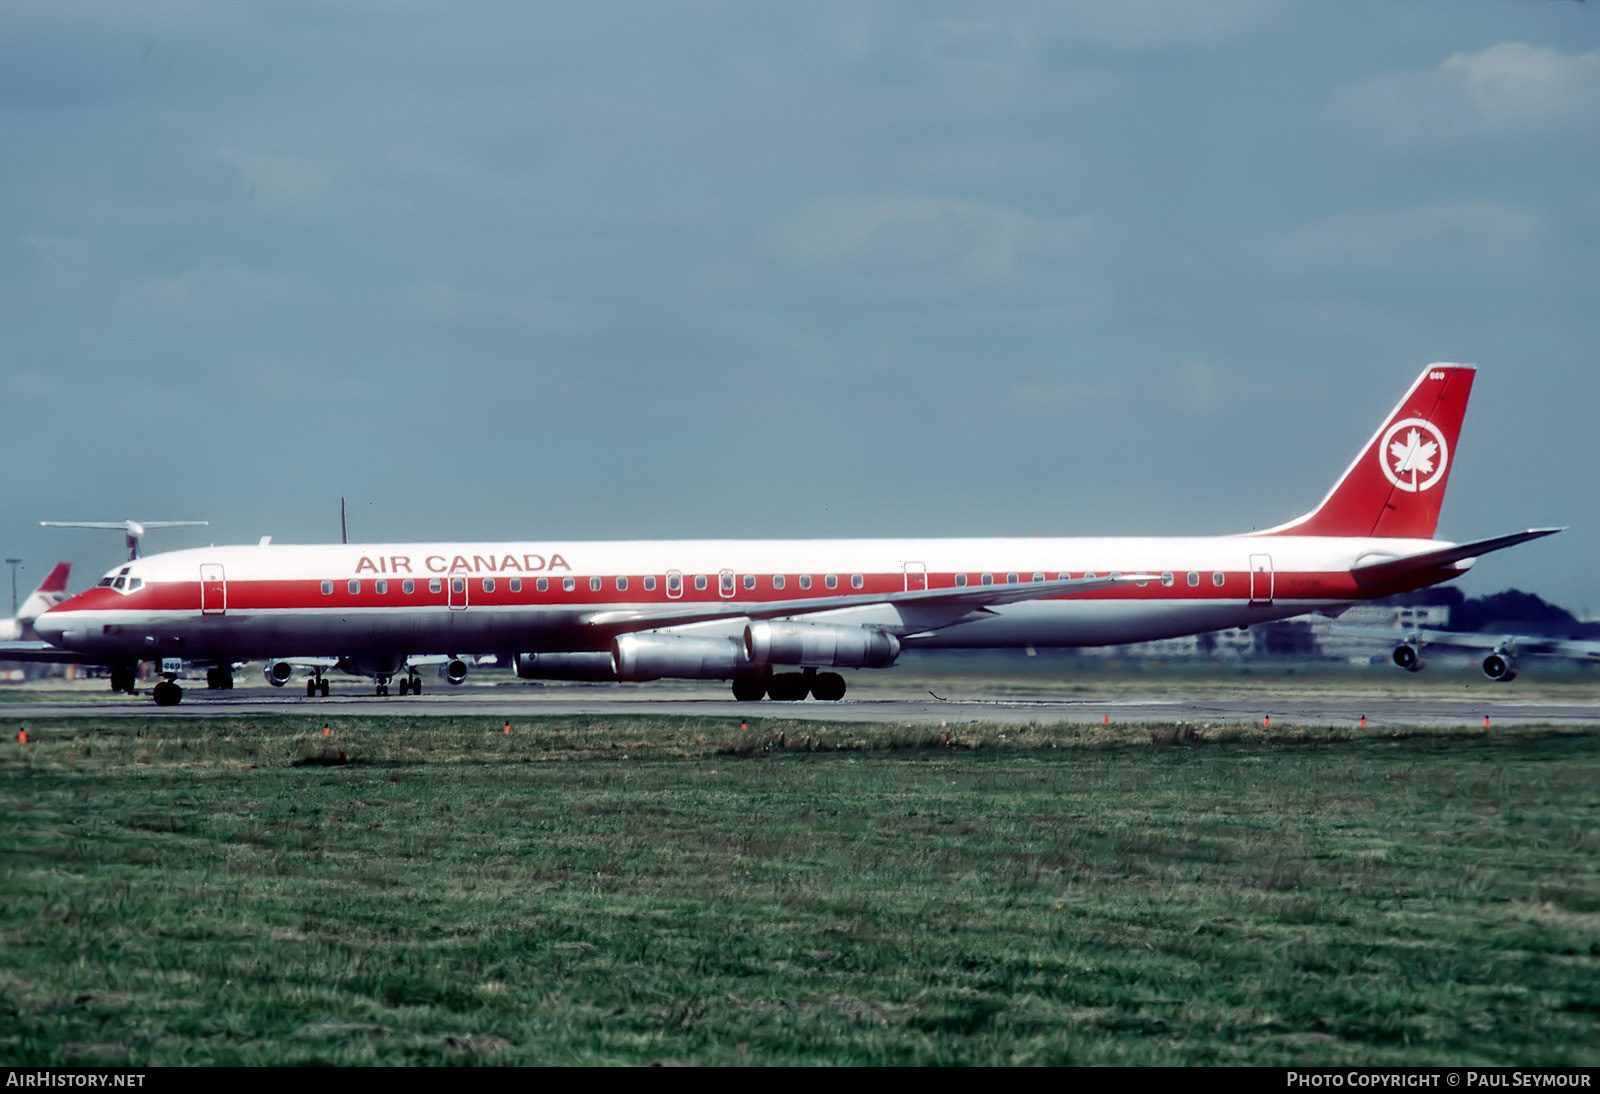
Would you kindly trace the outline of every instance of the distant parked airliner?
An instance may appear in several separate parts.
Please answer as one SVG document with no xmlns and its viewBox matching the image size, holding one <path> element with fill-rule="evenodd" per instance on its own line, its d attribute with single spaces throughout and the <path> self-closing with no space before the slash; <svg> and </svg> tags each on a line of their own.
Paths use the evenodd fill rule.
<svg viewBox="0 0 1600 1094">
<path fill-rule="evenodd" d="M 841 699 L 846 681 L 832 669 L 888 666 L 906 649 L 1077 646 L 1127 643 L 1248 625 L 1316 611 L 1335 614 L 1359 602 L 1444 581 L 1464 573 L 1478 556 L 1558 531 L 1539 528 L 1456 545 L 1433 538 L 1475 372 L 1469 365 L 1437 364 L 1426 368 L 1318 507 L 1296 520 L 1259 533 L 1211 537 L 625 541 L 211 547 L 155 554 L 130 562 L 37 619 L 35 629 L 49 643 L 128 670 L 139 661 L 164 658 L 223 663 L 266 658 L 271 676 L 282 653 L 330 658 L 377 677 L 381 692 L 414 654 L 456 657 L 513 649 L 523 677 L 636 681 L 669 678 L 730 679 L 740 700 Z M 152 689 L 158 705 L 179 703 L 182 690 L 169 678 Z"/>
</svg>

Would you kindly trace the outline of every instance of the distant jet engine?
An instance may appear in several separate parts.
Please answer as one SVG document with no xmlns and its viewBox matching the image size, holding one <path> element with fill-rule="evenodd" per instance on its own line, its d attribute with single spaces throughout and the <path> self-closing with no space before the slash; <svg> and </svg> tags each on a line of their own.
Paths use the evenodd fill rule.
<svg viewBox="0 0 1600 1094">
<path fill-rule="evenodd" d="M 460 685 L 467 677 L 469 670 L 469 665 L 463 660 L 459 658 L 452 658 L 439 666 L 439 675 L 447 680 L 451 685 Z"/>
<path fill-rule="evenodd" d="M 617 637 L 612 643 L 612 662 L 616 679 L 635 682 L 666 678 L 731 679 L 745 662 L 742 648 L 736 639 L 731 638 L 652 634 L 626 634 Z"/>
<path fill-rule="evenodd" d="M 1397 666 L 1409 672 L 1413 673 L 1422 671 L 1426 666 L 1426 662 L 1422 657 L 1420 651 L 1417 647 L 1407 643 L 1402 643 L 1395 648 L 1392 655 L 1392 659 Z"/>
<path fill-rule="evenodd" d="M 288 683 L 292 676 L 294 669 L 288 661 L 269 661 L 265 667 L 264 674 L 268 683 L 275 687 L 281 687 Z"/>
<path fill-rule="evenodd" d="M 1514 657 L 1509 654 L 1496 651 L 1486 656 L 1482 663 L 1482 671 L 1487 678 L 1493 681 L 1504 683 L 1514 680 L 1518 674 Z"/>
<path fill-rule="evenodd" d="M 522 653 L 515 656 L 515 671 L 519 678 L 597 681 L 611 681 L 617 678 L 613 668 L 612 654 L 608 652 L 558 652 L 554 653 Z"/>
<path fill-rule="evenodd" d="M 883 667 L 894 663 L 901 649 L 899 638 L 884 631 L 868 628 L 806 623 L 760 621 L 748 625 L 744 632 L 744 650 L 752 662 L 759 664 L 854 667 Z"/>
</svg>

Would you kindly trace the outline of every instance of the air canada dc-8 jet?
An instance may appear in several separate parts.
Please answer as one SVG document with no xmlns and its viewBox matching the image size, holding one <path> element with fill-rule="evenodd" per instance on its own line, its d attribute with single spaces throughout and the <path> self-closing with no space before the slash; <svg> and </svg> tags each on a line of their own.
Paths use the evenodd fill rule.
<svg viewBox="0 0 1600 1094">
<path fill-rule="evenodd" d="M 1300 518 L 1262 532 L 1213 537 L 634 541 L 234 546 L 174 551 L 133 560 L 39 618 L 34 626 L 46 641 L 103 661 L 267 659 L 271 675 L 282 652 L 341 659 L 377 676 L 380 692 L 413 654 L 464 656 L 516 649 L 516 670 L 526 678 L 644 681 L 662 678 L 729 679 L 740 700 L 840 699 L 846 682 L 833 668 L 887 667 L 906 649 L 1082 646 L 1127 643 L 1255 624 L 1315 611 L 1335 615 L 1359 602 L 1448 580 L 1466 571 L 1479 556 L 1558 531 L 1540 528 L 1459 544 L 1432 539 L 1475 372 L 1469 365 L 1439 364 L 1426 368 L 1317 508 Z M 157 704 L 176 704 L 182 691 L 170 678 L 152 689 Z"/>
</svg>

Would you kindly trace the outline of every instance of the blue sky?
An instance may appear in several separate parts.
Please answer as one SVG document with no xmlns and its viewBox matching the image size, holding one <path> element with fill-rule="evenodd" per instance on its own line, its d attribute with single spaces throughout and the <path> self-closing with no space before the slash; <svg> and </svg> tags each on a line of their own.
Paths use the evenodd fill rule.
<svg viewBox="0 0 1600 1094">
<path fill-rule="evenodd" d="M 14 471 L 0 492 L 0 545 L 38 577 L 59 556 L 79 563 L 76 588 L 118 560 L 114 536 L 38 529 L 39 519 L 200 518 L 210 529 L 164 533 L 150 545 L 335 539 L 341 494 L 357 539 L 1229 533 L 1281 522 L 1314 505 L 1426 362 L 1451 359 L 1481 366 L 1439 534 L 1460 539 L 1553 523 L 1570 532 L 1484 561 L 1462 586 L 1475 594 L 1514 585 L 1600 613 L 1594 490 L 1600 207 L 1600 7 L 1561 0 L 1124 1 L 1117 3 L 526 4 L 10 2 L 0 13 L 0 398 Z"/>
</svg>

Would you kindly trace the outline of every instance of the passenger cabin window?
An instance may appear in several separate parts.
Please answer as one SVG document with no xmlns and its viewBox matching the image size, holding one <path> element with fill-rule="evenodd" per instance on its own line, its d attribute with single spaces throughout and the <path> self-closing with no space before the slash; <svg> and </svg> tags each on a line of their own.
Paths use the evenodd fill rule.
<svg viewBox="0 0 1600 1094">
<path fill-rule="evenodd" d="M 756 587 L 756 576 L 747 574 L 743 578 L 743 587 L 747 590 L 754 590 Z"/>
<path fill-rule="evenodd" d="M 492 578 L 485 578 L 482 582 L 482 591 L 485 593 L 493 593 L 496 589 L 496 581 Z"/>
<path fill-rule="evenodd" d="M 321 582 L 321 593 L 324 595 L 331 595 L 333 591 L 333 582 L 325 580 Z"/>
<path fill-rule="evenodd" d="M 629 579 L 624 576 L 618 576 L 615 583 L 617 591 L 626 591 L 629 586 Z"/>
<path fill-rule="evenodd" d="M 772 583 L 775 590 L 781 590 L 785 588 L 786 584 L 786 580 L 785 575 L 773 575 Z"/>
<path fill-rule="evenodd" d="M 402 592 L 406 595 L 412 595 L 415 590 L 415 582 L 411 579 L 404 579 L 402 582 Z"/>
<path fill-rule="evenodd" d="M 563 591 L 570 592 L 574 591 L 576 586 L 574 577 L 564 577 L 562 584 Z"/>
<path fill-rule="evenodd" d="M 696 575 L 694 579 L 694 585 L 697 591 L 704 591 L 707 587 L 707 579 L 705 575 Z"/>
<path fill-rule="evenodd" d="M 830 590 L 837 588 L 838 582 L 837 576 L 833 574 L 827 574 L 824 580 L 825 587 Z"/>
<path fill-rule="evenodd" d="M 955 585 L 958 587 L 965 587 L 968 583 L 968 576 L 964 573 L 959 573 L 955 575 Z"/>
<path fill-rule="evenodd" d="M 1070 572 L 1059 572 L 1056 579 L 1064 581 L 1070 579 Z"/>
<path fill-rule="evenodd" d="M 735 586 L 734 581 L 734 574 L 730 571 L 721 571 L 719 575 L 719 586 L 720 590 L 724 595 L 731 594 L 734 590 Z"/>
<path fill-rule="evenodd" d="M 643 579 L 643 586 L 646 591 L 654 591 L 656 587 L 656 580 L 654 576 L 645 576 Z"/>
<path fill-rule="evenodd" d="M 858 590 L 864 588 L 864 577 L 860 574 L 856 574 L 851 576 L 851 587 Z"/>
<path fill-rule="evenodd" d="M 980 579 L 981 585 L 988 586 L 993 584 L 993 573 L 983 573 Z"/>
<path fill-rule="evenodd" d="M 1032 577 L 1032 582 L 1042 582 L 1046 580 L 1045 574 L 1041 572 L 1035 572 Z"/>
<path fill-rule="evenodd" d="M 387 581 L 379 579 L 374 581 L 374 589 L 376 594 L 383 595 L 387 593 Z"/>
<path fill-rule="evenodd" d="M 536 592 L 547 592 L 549 588 L 549 581 L 547 578 L 541 577 L 536 580 Z"/>
<path fill-rule="evenodd" d="M 1189 572 L 1186 579 L 1189 587 L 1197 587 L 1199 584 L 1199 576 L 1198 572 Z"/>
<path fill-rule="evenodd" d="M 681 576 L 675 571 L 669 573 L 667 579 L 667 590 L 669 593 L 676 594 L 681 590 Z"/>
<path fill-rule="evenodd" d="M 429 580 L 429 592 L 436 595 L 442 591 L 442 579 L 434 578 Z"/>
<path fill-rule="evenodd" d="M 812 580 L 810 575 L 800 575 L 799 580 L 799 585 L 802 590 L 808 590 L 811 588 Z"/>
<path fill-rule="evenodd" d="M 1011 584 L 1015 584 L 1019 582 L 1019 574 L 1014 572 L 1006 574 L 1006 583 Z"/>
<path fill-rule="evenodd" d="M 595 592 L 601 591 L 603 584 L 602 578 L 592 576 L 589 580 L 589 590 Z"/>
<path fill-rule="evenodd" d="M 361 581 L 354 579 L 348 581 L 348 592 L 351 594 L 359 594 L 361 589 Z"/>
<path fill-rule="evenodd" d="M 1223 586 L 1224 582 L 1224 574 L 1221 572 L 1214 572 L 1212 575 L 1212 581 L 1214 586 L 1219 587 Z"/>
<path fill-rule="evenodd" d="M 1161 585 L 1169 587 L 1174 584 L 1174 574 L 1171 572 L 1162 572 L 1161 577 Z"/>
<path fill-rule="evenodd" d="M 1089 571 L 1084 573 L 1083 578 L 1086 580 L 1091 580 L 1096 578 L 1096 572 Z"/>
<path fill-rule="evenodd" d="M 522 592 L 522 580 L 519 578 L 512 578 L 508 580 L 509 591 L 514 594 Z"/>
<path fill-rule="evenodd" d="M 461 578 L 451 578 L 451 592 L 455 594 L 462 594 L 465 590 L 465 579 Z"/>
</svg>

